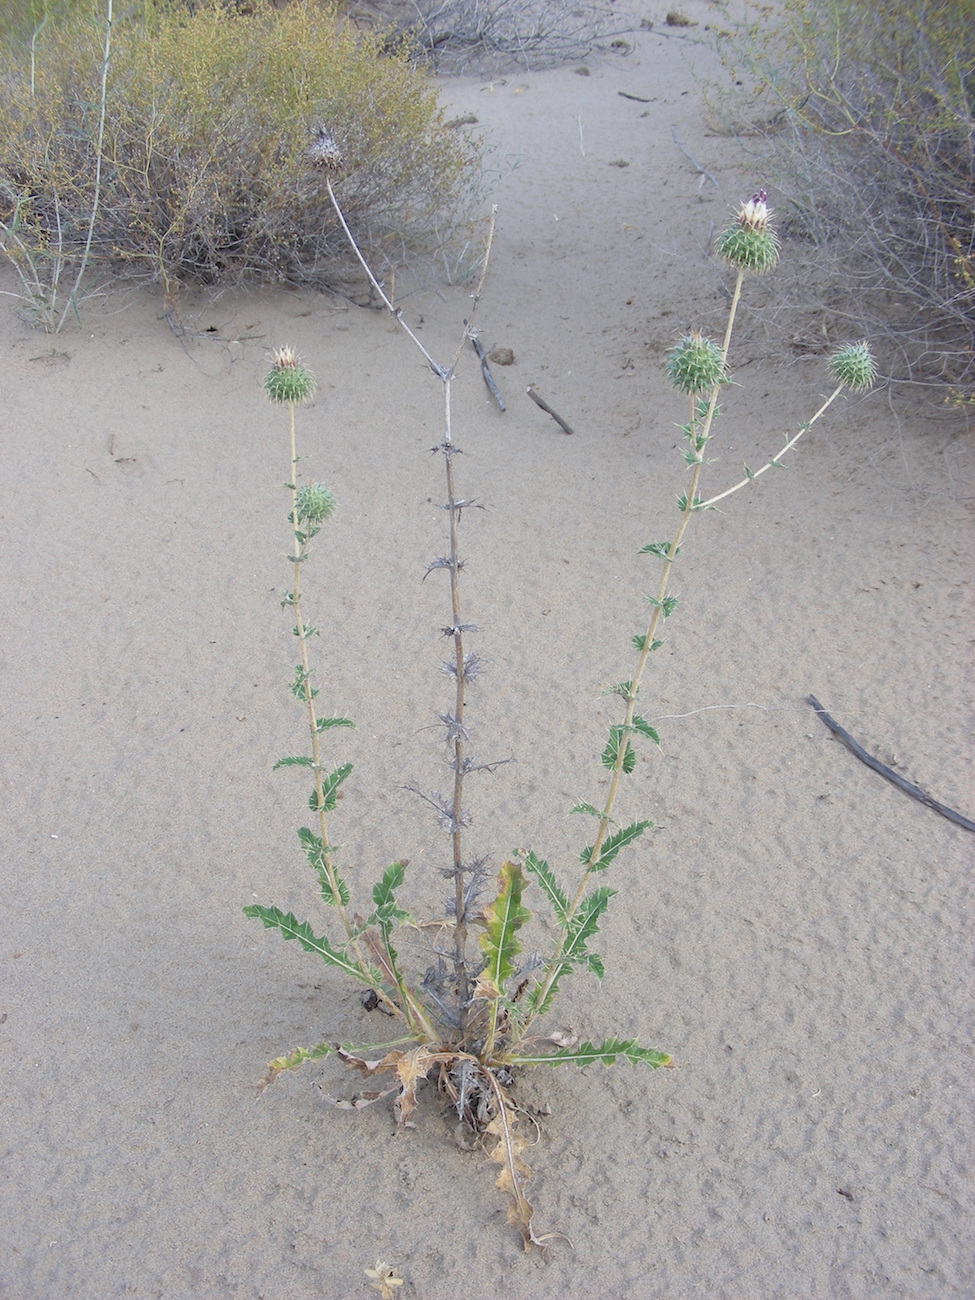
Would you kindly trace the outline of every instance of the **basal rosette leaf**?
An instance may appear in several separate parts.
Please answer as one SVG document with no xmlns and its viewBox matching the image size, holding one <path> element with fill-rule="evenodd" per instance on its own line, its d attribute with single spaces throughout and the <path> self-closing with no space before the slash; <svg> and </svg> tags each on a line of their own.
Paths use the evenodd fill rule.
<svg viewBox="0 0 975 1300">
<path fill-rule="evenodd" d="M 284 913 L 279 908 L 252 904 L 243 909 L 245 916 L 251 919 L 260 919 L 267 928 L 277 928 L 285 941 L 296 939 L 302 948 L 321 957 L 325 962 L 343 971 L 358 981 L 370 987 L 378 987 L 382 982 L 378 972 L 360 966 L 346 956 L 344 952 L 331 946 L 326 938 L 315 936 L 308 922 L 299 923 L 293 913 Z"/>
<path fill-rule="evenodd" d="M 516 967 L 514 959 L 521 950 L 516 934 L 531 914 L 521 903 L 522 892 L 526 881 L 520 865 L 507 860 L 502 866 L 498 878 L 498 890 L 496 898 L 483 912 L 484 933 L 479 937 L 479 944 L 486 957 L 486 964 L 480 979 L 489 981 L 498 994 L 502 992 L 505 981 L 515 973 Z"/>
<path fill-rule="evenodd" d="M 652 1049 L 640 1047 L 635 1040 L 622 1040 L 612 1037 L 597 1046 L 587 1041 L 573 1047 L 562 1048 L 552 1052 L 527 1053 L 517 1051 L 506 1060 L 510 1066 L 527 1066 L 573 1064 L 581 1068 L 598 1062 L 608 1067 L 614 1065 L 620 1058 L 632 1064 L 646 1064 L 653 1068 L 673 1068 L 673 1061 L 671 1055 Z"/>
<path fill-rule="evenodd" d="M 518 854 L 523 860 L 525 868 L 532 875 L 543 890 L 551 905 L 556 918 L 561 926 L 565 924 L 568 913 L 568 899 L 559 885 L 547 861 L 540 859 L 530 851 L 523 851 Z M 571 811 L 582 810 L 580 805 Z M 597 810 L 591 809 L 597 814 Z"/>
</svg>

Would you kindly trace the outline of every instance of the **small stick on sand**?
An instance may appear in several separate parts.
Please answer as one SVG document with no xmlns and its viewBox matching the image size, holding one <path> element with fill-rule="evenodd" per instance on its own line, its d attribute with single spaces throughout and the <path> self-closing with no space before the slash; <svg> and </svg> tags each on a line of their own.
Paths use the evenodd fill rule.
<svg viewBox="0 0 975 1300">
<path fill-rule="evenodd" d="M 865 751 L 825 710 L 814 696 L 808 695 L 808 701 L 823 722 L 851 751 L 861 761 L 903 791 L 920 802 L 963 828 L 975 831 L 975 823 L 958 812 L 939 803 L 917 786 L 911 783 Z"/>
<path fill-rule="evenodd" d="M 526 390 L 528 395 L 538 406 L 552 417 L 559 425 L 566 434 L 573 434 L 574 430 L 569 425 L 545 400 L 544 401 L 530 385 Z"/>
<path fill-rule="evenodd" d="M 711 180 L 716 187 L 720 188 L 719 184 L 714 175 L 702 167 L 682 143 L 679 138 L 676 126 L 672 126 L 671 131 L 674 142 L 687 159 L 689 160 L 696 170 L 702 177 Z"/>
<path fill-rule="evenodd" d="M 471 343 L 479 359 L 484 380 L 488 388 L 502 412 L 506 412 L 506 405 L 502 395 L 490 371 L 487 357 L 479 340 L 476 335 L 471 335 Z"/>
</svg>

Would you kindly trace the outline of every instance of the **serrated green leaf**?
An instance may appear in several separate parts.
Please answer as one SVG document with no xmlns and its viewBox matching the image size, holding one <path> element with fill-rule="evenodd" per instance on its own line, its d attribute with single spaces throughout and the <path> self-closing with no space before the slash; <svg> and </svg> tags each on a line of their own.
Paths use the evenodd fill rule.
<svg viewBox="0 0 975 1300">
<path fill-rule="evenodd" d="M 659 745 L 660 743 L 659 736 L 655 729 L 641 716 L 635 714 L 630 725 L 633 731 L 642 735 Z"/>
<path fill-rule="evenodd" d="M 603 811 L 588 803 L 579 803 L 570 808 L 569 813 L 583 813 L 601 818 L 604 816 Z M 611 824 L 614 824 L 610 818 L 605 819 Z"/>
<path fill-rule="evenodd" d="M 607 689 L 604 694 L 612 694 L 617 695 L 629 702 L 631 698 L 636 699 L 637 695 L 632 695 L 632 681 L 628 681 L 616 683 Z"/>
<path fill-rule="evenodd" d="M 640 549 L 639 554 L 652 554 L 664 560 L 672 561 L 677 558 L 680 552 L 679 546 L 672 557 L 669 553 L 671 542 L 656 542 L 647 544 Z"/>
<path fill-rule="evenodd" d="M 485 930 L 478 940 L 487 960 L 480 978 L 488 980 L 500 994 L 506 981 L 514 974 L 516 968 L 514 960 L 520 949 L 516 933 L 530 917 L 530 913 L 521 903 L 521 895 L 526 882 L 521 867 L 517 863 L 506 861 L 502 865 L 498 878 L 498 892 L 494 900 L 484 911 Z"/>
<path fill-rule="evenodd" d="M 323 845 L 321 838 L 307 828 L 300 828 L 297 833 L 306 854 L 309 864 L 317 875 L 322 899 L 328 906 L 336 906 L 339 902 L 344 906 L 348 905 L 350 898 L 350 892 L 347 884 L 332 867 L 331 875 L 326 866 L 326 854 L 334 853 L 334 847 Z M 332 886 L 333 878 L 338 892 L 337 898 Z"/>
<path fill-rule="evenodd" d="M 256 905 L 247 905 L 243 910 L 248 918 L 261 920 L 266 928 L 277 928 L 285 940 L 297 939 L 302 948 L 319 956 L 326 962 L 370 987 L 378 987 L 382 984 L 378 973 L 367 968 L 361 969 L 340 950 L 333 948 L 326 938 L 315 936 L 308 922 L 299 923 L 292 912 L 286 913 L 275 907 Z"/>
<path fill-rule="evenodd" d="M 280 1072 L 298 1067 L 306 1061 L 321 1059 L 332 1053 L 335 1049 L 335 1044 L 323 1042 L 309 1049 L 298 1047 L 288 1054 L 269 1063 L 269 1069 L 272 1073 L 268 1083 Z"/>
<path fill-rule="evenodd" d="M 596 972 L 591 963 L 594 956 L 586 951 L 587 942 L 598 930 L 598 921 L 616 891 L 601 886 L 585 898 L 571 919 L 557 959 L 551 967 L 551 978 L 543 1002 L 542 995 L 545 984 L 538 984 L 530 991 L 526 1000 L 529 1016 L 533 1018 L 544 1013 L 550 1006 L 557 992 L 561 978 L 577 964 L 585 964 Z M 600 959 L 596 956 L 596 963 L 601 968 Z"/>
<path fill-rule="evenodd" d="M 580 855 L 580 859 L 589 871 L 599 871 L 607 868 L 621 849 L 638 838 L 653 823 L 647 820 L 624 827 L 604 840 L 597 859 L 592 862 L 591 857 L 594 845 L 587 847 Z"/>
<path fill-rule="evenodd" d="M 586 955 L 586 964 L 590 972 L 594 974 L 600 980 L 604 979 L 605 971 L 601 957 L 597 954 L 591 953 Z"/>
<path fill-rule="evenodd" d="M 526 870 L 532 874 L 548 898 L 559 924 L 565 926 L 568 910 L 568 899 L 558 884 L 547 861 L 540 859 L 532 852 L 521 853 Z M 571 811 L 579 811 L 589 806 L 579 805 Z M 598 816 L 596 809 L 590 809 Z"/>
<path fill-rule="evenodd" d="M 570 924 L 568 937 L 563 948 L 562 957 L 573 962 L 581 960 L 584 955 L 587 942 L 598 930 L 598 921 L 616 891 L 604 886 L 586 896 L 573 916 Z"/>
<path fill-rule="evenodd" d="M 389 926 L 392 922 L 405 919 L 410 915 L 396 904 L 394 892 L 403 882 L 407 863 L 403 861 L 396 861 L 387 868 L 381 880 L 373 887 L 372 896 L 376 909 L 372 920 L 382 926 Z"/>
<path fill-rule="evenodd" d="M 298 766 L 309 767 L 313 766 L 313 759 L 305 756 L 296 756 L 294 757 L 287 757 L 279 759 L 273 766 L 272 770 L 275 771 L 282 767 L 291 766 Z"/>
<path fill-rule="evenodd" d="M 355 728 L 355 723 L 350 719 L 343 716 L 335 716 L 337 717 L 316 718 L 315 727 L 317 732 L 321 733 L 329 729 L 337 727 L 344 727 Z"/>
<path fill-rule="evenodd" d="M 663 617 L 667 618 L 677 606 L 679 599 L 675 596 L 668 596 L 660 600 L 654 597 L 646 597 L 649 604 L 655 608 L 660 608 Z"/>
<path fill-rule="evenodd" d="M 306 691 L 306 684 L 311 674 L 304 671 L 301 665 L 297 665 L 294 670 L 293 677 L 289 688 L 291 692 L 295 697 L 303 702 L 307 700 Z M 310 688 L 310 693 L 312 700 L 318 695 L 318 688 Z"/>
<path fill-rule="evenodd" d="M 621 724 L 614 724 L 610 729 L 610 736 L 606 746 L 601 756 L 601 761 L 607 769 L 612 770 L 616 768 L 621 746 L 623 746 L 622 769 L 624 773 L 628 774 L 632 772 L 635 766 L 636 758 L 634 751 L 625 736 L 626 728 Z"/>
<path fill-rule="evenodd" d="M 615 1037 L 606 1040 L 598 1046 L 587 1041 L 573 1048 L 563 1048 L 551 1053 L 518 1054 L 508 1059 L 511 1066 L 573 1064 L 581 1068 L 598 1062 L 608 1067 L 613 1065 L 621 1057 L 629 1063 L 649 1065 L 653 1068 L 669 1067 L 673 1065 L 672 1057 L 665 1053 L 651 1049 L 640 1047 L 635 1040 L 621 1040 Z"/>
<path fill-rule="evenodd" d="M 319 803 L 317 790 L 313 790 L 309 798 L 309 807 L 314 811 L 332 811 L 336 806 L 338 788 L 354 768 L 350 762 L 332 770 L 322 781 L 322 799 Z"/>
<path fill-rule="evenodd" d="M 746 480 L 750 482 L 754 481 L 756 474 L 745 464 L 743 468 L 744 475 Z"/>
</svg>

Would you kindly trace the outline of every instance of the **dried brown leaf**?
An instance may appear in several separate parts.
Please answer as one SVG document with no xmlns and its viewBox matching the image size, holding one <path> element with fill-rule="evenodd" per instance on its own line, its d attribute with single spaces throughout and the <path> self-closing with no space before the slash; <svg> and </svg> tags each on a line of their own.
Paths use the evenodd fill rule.
<svg viewBox="0 0 975 1300">
<path fill-rule="evenodd" d="M 398 1129 L 403 1128 L 416 1106 L 416 1088 L 421 1081 L 426 1078 L 434 1064 L 453 1060 L 453 1053 L 439 1053 L 432 1051 L 425 1045 L 420 1045 L 406 1053 L 397 1053 L 400 1059 L 395 1068 L 397 1077 L 400 1083 L 400 1092 L 395 1101 L 393 1107 Z"/>
<path fill-rule="evenodd" d="M 337 1108 L 345 1110 L 360 1110 L 389 1095 L 395 1091 L 395 1086 L 381 1091 L 372 1091 L 356 1093 L 349 1099 L 339 1098 L 324 1094 L 325 1100 Z"/>
<path fill-rule="evenodd" d="M 379 1291 L 383 1300 L 395 1300 L 395 1293 L 394 1289 L 403 1285 L 403 1279 L 396 1276 L 394 1269 L 379 1258 L 373 1268 L 365 1268 L 364 1273 L 372 1280 L 370 1284 L 373 1288 Z"/>
<path fill-rule="evenodd" d="M 533 1174 L 521 1153 L 530 1144 L 517 1128 L 517 1111 L 507 1094 L 493 1074 L 489 1070 L 486 1075 L 495 1098 L 496 1113 L 485 1132 L 496 1139 L 495 1145 L 489 1154 L 492 1161 L 502 1166 L 495 1185 L 509 1196 L 507 1223 L 519 1229 L 525 1250 L 530 1250 L 532 1246 L 544 1247 L 546 1242 L 558 1237 L 572 1244 L 568 1237 L 556 1232 L 536 1236 L 532 1226 L 533 1208 L 525 1192 L 525 1185 Z"/>
</svg>

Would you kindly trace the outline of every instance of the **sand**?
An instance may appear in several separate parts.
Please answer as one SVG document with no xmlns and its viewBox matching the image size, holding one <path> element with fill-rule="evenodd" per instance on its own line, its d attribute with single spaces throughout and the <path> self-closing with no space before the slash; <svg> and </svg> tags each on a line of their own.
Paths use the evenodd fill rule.
<svg viewBox="0 0 975 1300">
<path fill-rule="evenodd" d="M 300 1043 L 384 1036 L 349 984 L 241 914 L 255 900 L 327 923 L 293 833 L 304 820 L 305 781 L 271 764 L 305 744 L 288 688 L 294 649 L 278 595 L 287 582 L 286 424 L 260 393 L 270 346 L 294 344 L 318 374 L 321 390 L 298 424 L 309 473 L 333 487 L 339 509 L 305 570 L 310 617 L 320 624 L 323 699 L 359 724 L 334 743 L 354 766 L 335 830 L 360 891 L 395 857 L 410 858 L 409 901 L 419 913 L 438 910 L 446 845 L 427 808 L 403 787 L 444 783 L 435 714 L 449 703 L 440 663 L 447 585 L 425 567 L 444 550 L 439 385 L 388 317 L 319 293 L 279 290 L 183 298 L 184 339 L 167 329 L 156 292 L 114 289 L 57 338 L 31 331 L 8 298 L 0 311 L 2 357 L 4 906 L 0 940 L 3 1066 L 0 1294 L 11 1300 L 214 1297 L 337 1300 L 373 1294 L 364 1271 L 381 1256 L 398 1270 L 402 1299 L 969 1296 L 972 1289 L 970 835 L 880 780 L 828 734 L 805 701 L 810 691 L 872 752 L 945 803 L 975 816 L 971 747 L 973 441 L 958 416 L 921 402 L 891 405 L 886 390 L 838 401 L 778 471 L 693 523 L 674 582 L 680 599 L 644 694 L 663 746 L 643 747 L 620 816 L 652 816 L 658 828 L 616 861 L 609 881 L 618 892 L 598 940 L 608 974 L 569 980 L 551 1022 L 593 1039 L 619 1033 L 671 1052 L 680 1068 L 538 1071 L 517 1082 L 520 1099 L 551 1110 L 531 1156 L 537 1232 L 560 1230 L 574 1243 L 525 1256 L 484 1158 L 455 1148 L 434 1096 L 399 1138 L 385 1103 L 355 1115 L 330 1108 L 324 1094 L 353 1087 L 338 1066 L 308 1067 L 256 1096 L 268 1059 Z M 493 858 L 525 844 L 569 874 L 586 832 L 566 808 L 605 790 L 597 756 L 614 709 L 605 687 L 627 675 L 655 569 L 638 547 L 668 535 L 684 474 L 676 425 L 685 413 L 662 374 L 662 358 L 682 328 L 722 328 L 724 273 L 706 254 L 710 233 L 761 180 L 747 151 L 706 128 L 698 79 L 713 68 L 709 52 L 669 29 L 630 36 L 631 52 L 594 54 L 587 66 L 442 83 L 451 114 L 473 114 L 495 149 L 497 236 L 479 319 L 484 346 L 511 348 L 514 364 L 493 367 L 510 409 L 494 408 L 469 348 L 454 387 L 460 489 L 484 508 L 464 512 L 465 604 L 485 666 L 472 709 L 479 758 L 517 760 L 470 785 L 471 847 Z M 829 391 L 823 361 L 770 325 L 753 286 L 707 483 L 717 490 L 765 461 Z M 471 300 L 427 270 L 402 307 L 436 356 L 450 357 Z M 569 437 L 525 396 L 532 384 L 575 428 Z M 703 26 L 714 8 L 689 0 L 683 9 Z"/>
</svg>

